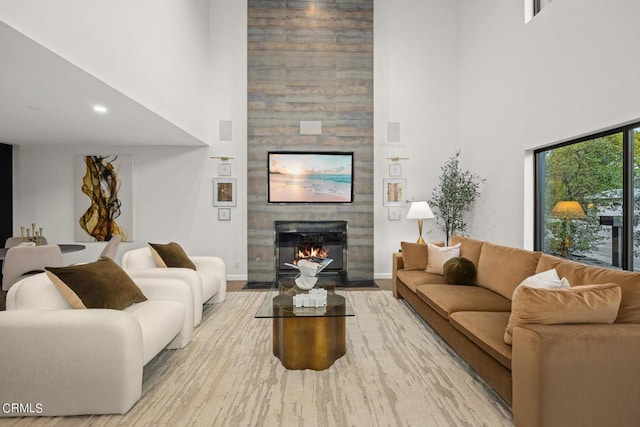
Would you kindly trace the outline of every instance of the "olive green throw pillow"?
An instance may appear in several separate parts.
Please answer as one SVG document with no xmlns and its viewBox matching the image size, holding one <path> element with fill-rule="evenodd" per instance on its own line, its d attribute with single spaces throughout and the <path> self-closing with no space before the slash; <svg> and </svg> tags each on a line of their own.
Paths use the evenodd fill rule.
<svg viewBox="0 0 640 427">
<path fill-rule="evenodd" d="M 135 303 L 146 301 L 146 297 L 138 287 L 122 268 L 111 259 L 106 257 L 101 257 L 98 261 L 65 267 L 45 267 L 47 275 L 70 305 L 74 308 L 92 308 L 123 309 Z"/>
<path fill-rule="evenodd" d="M 153 257 L 159 267 L 188 268 L 196 271 L 196 267 L 183 249 L 178 243 L 171 242 L 167 244 L 159 244 L 149 243 Z"/>
<path fill-rule="evenodd" d="M 476 278 L 476 268 L 472 261 L 463 257 L 455 257 L 446 261 L 443 266 L 443 271 L 446 282 L 450 284 L 467 285 L 474 285 Z"/>
</svg>

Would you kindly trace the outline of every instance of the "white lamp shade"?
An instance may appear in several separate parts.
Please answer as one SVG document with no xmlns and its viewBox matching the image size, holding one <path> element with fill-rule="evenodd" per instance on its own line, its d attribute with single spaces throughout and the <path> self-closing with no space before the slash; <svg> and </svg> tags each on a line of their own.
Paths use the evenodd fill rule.
<svg viewBox="0 0 640 427">
<path fill-rule="evenodd" d="M 412 202 L 406 218 L 409 219 L 431 219 L 435 217 L 426 201 L 419 201 L 417 202 Z"/>
</svg>

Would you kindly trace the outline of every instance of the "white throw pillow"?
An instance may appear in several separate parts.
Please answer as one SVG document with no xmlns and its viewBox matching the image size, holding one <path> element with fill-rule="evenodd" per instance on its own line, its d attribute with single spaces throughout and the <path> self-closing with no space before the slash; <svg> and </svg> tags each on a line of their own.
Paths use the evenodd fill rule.
<svg viewBox="0 0 640 427">
<path fill-rule="evenodd" d="M 516 289 L 521 286 L 525 286 L 540 289 L 555 289 L 570 288 L 570 282 L 565 278 L 560 279 L 555 269 L 549 269 L 551 270 L 544 271 L 528 277 L 521 282 Z"/>
<path fill-rule="evenodd" d="M 445 262 L 452 258 L 460 256 L 460 243 L 449 247 L 441 247 L 428 243 L 428 255 L 426 272 L 443 275 L 443 266 Z"/>
</svg>

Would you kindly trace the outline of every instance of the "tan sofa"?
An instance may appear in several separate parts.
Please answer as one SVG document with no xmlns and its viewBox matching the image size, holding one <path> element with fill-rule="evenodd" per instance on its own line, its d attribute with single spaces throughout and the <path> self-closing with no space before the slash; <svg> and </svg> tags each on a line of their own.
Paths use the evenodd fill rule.
<svg viewBox="0 0 640 427">
<path fill-rule="evenodd" d="M 393 254 L 393 291 L 395 298 L 402 298 L 456 350 L 499 395 L 512 405 L 514 423 L 518 426 L 623 426 L 640 425 L 640 273 L 591 266 L 543 254 L 453 235 L 451 245 L 460 243 L 461 256 L 469 259 L 477 266 L 476 286 L 447 284 L 442 275 L 427 273 L 412 260 L 414 269 L 405 269 L 402 252 Z M 527 277 L 552 268 L 556 269 L 560 277 L 566 277 L 572 286 L 602 283 L 616 283 L 621 286 L 622 298 L 615 324 L 526 325 L 514 328 L 512 346 L 505 343 L 503 337 L 510 315 L 512 294 L 517 285 Z"/>
</svg>

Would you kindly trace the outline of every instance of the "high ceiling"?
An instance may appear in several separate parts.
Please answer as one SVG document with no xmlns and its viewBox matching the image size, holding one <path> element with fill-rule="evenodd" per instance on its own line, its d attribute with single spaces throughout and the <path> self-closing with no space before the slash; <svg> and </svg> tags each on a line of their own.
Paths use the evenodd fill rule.
<svg viewBox="0 0 640 427">
<path fill-rule="evenodd" d="M 0 68 L 0 143 L 19 145 L 79 145 L 86 146 L 109 145 L 181 145 L 192 146 L 207 145 L 202 141 L 152 111 L 47 49 L 0 21 L 0 57 L 2 61 Z M 94 112 L 94 105 L 102 105 L 109 110 L 105 113 Z"/>
</svg>

